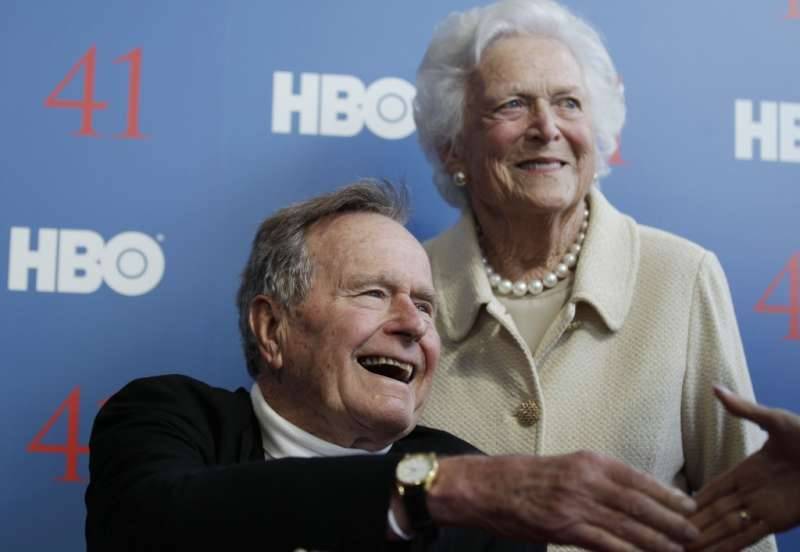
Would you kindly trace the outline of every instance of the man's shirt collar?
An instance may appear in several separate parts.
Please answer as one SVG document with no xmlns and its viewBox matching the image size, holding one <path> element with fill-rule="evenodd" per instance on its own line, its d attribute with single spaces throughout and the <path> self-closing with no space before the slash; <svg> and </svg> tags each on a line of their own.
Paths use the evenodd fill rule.
<svg viewBox="0 0 800 552">
<path fill-rule="evenodd" d="M 372 452 L 361 449 L 347 448 L 336 445 L 319 438 L 305 431 L 282 417 L 270 407 L 264 398 L 257 383 L 254 383 L 250 391 L 252 405 L 260 426 L 264 451 L 267 459 L 278 459 L 291 457 L 302 458 L 345 456 L 371 454 L 383 455 L 387 453 L 392 445 L 380 450 Z"/>
</svg>

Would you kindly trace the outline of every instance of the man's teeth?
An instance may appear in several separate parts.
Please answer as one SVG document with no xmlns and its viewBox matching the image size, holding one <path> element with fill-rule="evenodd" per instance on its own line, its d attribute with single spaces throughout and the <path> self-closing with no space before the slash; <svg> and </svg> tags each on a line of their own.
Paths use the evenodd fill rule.
<svg viewBox="0 0 800 552">
<path fill-rule="evenodd" d="M 561 162 L 557 161 L 547 162 L 524 162 L 519 165 L 521 169 L 530 170 L 553 170 L 557 169 L 561 167 Z"/>
<path fill-rule="evenodd" d="M 371 371 L 375 373 L 396 379 L 407 383 L 411 380 L 414 374 L 414 365 L 403 362 L 393 358 L 382 356 L 373 356 L 359 359 L 360 364 Z"/>
<path fill-rule="evenodd" d="M 372 357 L 365 357 L 361 359 L 362 364 L 367 365 L 374 365 L 385 364 L 400 367 L 405 369 L 412 370 L 413 366 L 409 364 L 390 357 L 380 356 L 376 356 Z"/>
</svg>

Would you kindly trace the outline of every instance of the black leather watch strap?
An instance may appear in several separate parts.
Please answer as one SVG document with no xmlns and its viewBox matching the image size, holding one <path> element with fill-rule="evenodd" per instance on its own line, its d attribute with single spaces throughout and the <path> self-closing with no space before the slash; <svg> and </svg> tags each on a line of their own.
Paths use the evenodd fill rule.
<svg viewBox="0 0 800 552">
<path fill-rule="evenodd" d="M 416 535 L 420 535 L 427 540 L 435 537 L 437 528 L 431 516 L 427 507 L 426 492 L 423 486 L 405 489 L 402 498 L 410 524 Z"/>
</svg>

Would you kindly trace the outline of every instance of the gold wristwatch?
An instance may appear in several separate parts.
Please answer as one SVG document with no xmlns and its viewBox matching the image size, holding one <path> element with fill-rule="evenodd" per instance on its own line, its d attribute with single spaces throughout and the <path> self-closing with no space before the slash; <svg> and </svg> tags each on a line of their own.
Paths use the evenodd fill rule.
<svg viewBox="0 0 800 552">
<path fill-rule="evenodd" d="M 427 494 L 435 479 L 438 468 L 438 461 L 435 453 L 413 453 L 405 455 L 397 465 L 396 470 L 396 484 L 412 528 L 416 534 L 428 539 L 436 535 L 436 527 L 427 507 L 426 499 Z"/>
</svg>

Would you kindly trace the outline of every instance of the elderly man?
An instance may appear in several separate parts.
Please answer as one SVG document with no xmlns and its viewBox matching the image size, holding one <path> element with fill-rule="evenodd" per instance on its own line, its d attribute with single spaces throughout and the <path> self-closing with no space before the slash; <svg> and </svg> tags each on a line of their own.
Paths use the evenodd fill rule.
<svg viewBox="0 0 800 552">
<path fill-rule="evenodd" d="M 283 210 L 266 220 L 257 233 L 238 296 L 240 323 L 248 369 L 255 380 L 250 392 L 219 390 L 181 375 L 135 380 L 108 401 L 98 416 L 92 431 L 86 532 L 89 551 L 291 549 L 351 550 L 404 549 L 411 546 L 458 550 L 536 550 L 540 545 L 517 545 L 509 541 L 566 542 L 603 550 L 678 550 L 697 533 L 684 516 L 694 508 L 692 500 L 613 460 L 584 452 L 560 457 L 483 457 L 454 436 L 416 426 L 436 368 L 440 344 L 433 322 L 436 304 L 426 253 L 404 226 L 405 212 L 399 195 L 388 185 L 363 182 Z"/>
</svg>

